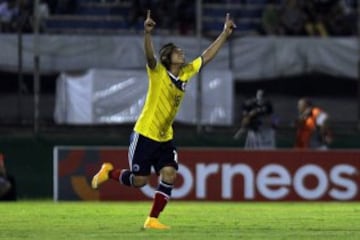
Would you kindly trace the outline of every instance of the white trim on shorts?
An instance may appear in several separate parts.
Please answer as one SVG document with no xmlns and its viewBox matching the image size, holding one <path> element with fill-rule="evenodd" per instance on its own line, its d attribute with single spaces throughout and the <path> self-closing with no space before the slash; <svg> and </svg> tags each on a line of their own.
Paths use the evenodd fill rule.
<svg viewBox="0 0 360 240">
<path fill-rule="evenodd" d="M 135 152 L 137 145 L 139 137 L 139 133 L 135 132 L 133 132 L 133 139 L 131 143 L 130 144 L 128 152 L 128 157 L 129 167 L 132 172 L 132 163 Z"/>
</svg>

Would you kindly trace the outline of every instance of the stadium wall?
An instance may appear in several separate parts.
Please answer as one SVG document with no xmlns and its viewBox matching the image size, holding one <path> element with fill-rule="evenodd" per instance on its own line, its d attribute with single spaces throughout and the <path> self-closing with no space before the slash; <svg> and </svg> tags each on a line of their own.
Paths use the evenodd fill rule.
<svg viewBox="0 0 360 240">
<path fill-rule="evenodd" d="M 292 150 L 270 151 L 249 151 L 227 148 L 184 148 L 179 151 L 180 158 L 178 180 L 175 185 L 172 197 L 173 199 L 197 201 L 202 200 L 213 201 L 360 201 L 359 187 L 360 151 L 302 151 Z M 128 168 L 127 148 L 109 147 L 54 147 L 54 200 L 132 201 L 137 200 L 151 200 L 157 185 L 157 176 L 152 177 L 150 184 L 138 190 L 130 190 L 114 181 L 110 181 L 104 184 L 100 190 L 92 190 L 90 186 L 91 179 L 103 162 L 112 162 L 116 168 Z"/>
<path fill-rule="evenodd" d="M 21 133 L 23 130 L 17 129 L 17 134 L 11 133 L 5 133 L 3 128 L 2 136 L 0 139 L 0 151 L 5 154 L 5 163 L 9 174 L 15 177 L 17 185 L 17 195 L 19 199 L 41 199 L 53 197 L 53 147 L 58 145 L 65 146 L 75 146 L 79 145 L 86 146 L 127 146 L 129 133 L 131 132 L 131 126 L 126 127 L 110 128 L 103 128 L 92 131 L 77 127 L 67 129 L 72 133 L 43 133 L 35 137 L 31 133 L 27 134 Z M 198 135 L 193 133 L 197 130 L 193 128 L 176 126 L 177 131 L 176 136 L 176 141 L 181 153 L 183 147 L 189 147 L 236 148 L 241 149 L 243 145 L 243 140 L 235 141 L 230 138 L 231 133 L 225 134 L 222 132 L 204 132 Z M 353 135 L 342 135 L 337 137 L 336 145 L 332 148 L 351 149 L 358 148 L 358 144 L 360 137 L 358 133 Z M 289 140 L 291 136 L 278 137 L 278 145 L 279 149 L 290 149 L 294 143 Z"/>
<path fill-rule="evenodd" d="M 240 38 L 232 38 L 218 53 L 216 58 L 208 64 L 206 68 L 217 69 L 226 69 L 231 68 L 235 79 L 240 81 L 244 79 L 249 80 L 269 79 L 281 76 L 290 76 L 312 72 L 326 73 L 335 76 L 340 76 L 352 78 L 357 78 L 358 74 L 357 68 L 358 60 L 358 42 L 356 37 L 319 38 L 267 37 L 242 37 Z M 40 57 L 40 73 L 45 73 L 69 71 L 82 71 L 93 68 L 100 69 L 144 69 L 145 63 L 143 52 L 143 38 L 139 36 L 124 35 L 120 36 L 72 35 L 40 35 L 38 45 Z M 212 42 L 208 39 L 202 38 L 200 47 L 198 37 L 172 37 L 155 35 L 153 39 L 155 49 L 160 49 L 163 44 L 169 42 L 174 42 L 186 51 L 186 58 L 190 60 L 198 56 Z M 0 45 L 4 47 L 0 53 L 0 70 L 11 70 L 16 72 L 18 68 L 18 54 L 17 35 L 5 34 L 0 36 Z M 33 72 L 34 38 L 31 34 L 23 36 L 23 71 L 28 72 Z"/>
</svg>

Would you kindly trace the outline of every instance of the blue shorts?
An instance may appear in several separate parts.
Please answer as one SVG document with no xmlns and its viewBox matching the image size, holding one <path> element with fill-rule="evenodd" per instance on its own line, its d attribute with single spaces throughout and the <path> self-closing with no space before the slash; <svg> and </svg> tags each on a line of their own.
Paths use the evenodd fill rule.
<svg viewBox="0 0 360 240">
<path fill-rule="evenodd" d="M 151 167 L 153 167 L 155 171 L 158 176 L 161 169 L 166 166 L 171 166 L 178 170 L 177 152 L 172 140 L 165 142 L 158 142 L 148 138 L 135 132 L 133 132 L 130 137 L 130 144 L 128 153 L 128 157 L 130 169 L 135 175 L 143 176 L 147 176 L 151 174 Z"/>
</svg>

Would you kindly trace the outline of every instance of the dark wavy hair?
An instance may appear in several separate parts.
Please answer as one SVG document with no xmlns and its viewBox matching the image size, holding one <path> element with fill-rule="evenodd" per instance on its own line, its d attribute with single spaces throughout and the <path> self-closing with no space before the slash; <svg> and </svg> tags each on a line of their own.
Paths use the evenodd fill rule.
<svg viewBox="0 0 360 240">
<path fill-rule="evenodd" d="M 160 62 L 164 65 L 166 69 L 168 69 L 170 68 L 171 60 L 171 55 L 173 51 L 176 47 L 177 46 L 173 43 L 166 43 L 168 44 L 163 45 L 159 52 L 160 58 Z"/>
</svg>

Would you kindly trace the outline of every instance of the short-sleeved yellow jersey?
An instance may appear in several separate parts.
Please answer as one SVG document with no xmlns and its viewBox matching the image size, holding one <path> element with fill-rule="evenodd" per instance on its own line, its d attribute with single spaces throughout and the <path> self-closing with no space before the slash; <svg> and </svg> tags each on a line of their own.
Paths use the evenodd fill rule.
<svg viewBox="0 0 360 240">
<path fill-rule="evenodd" d="M 171 140 L 173 137 L 173 132 L 172 125 L 185 93 L 185 87 L 188 82 L 195 74 L 199 72 L 202 65 L 202 57 L 198 57 L 191 62 L 183 66 L 180 71 L 178 77 L 173 76 L 163 65 L 158 62 L 154 69 L 152 69 L 147 66 L 147 72 L 149 79 L 149 84 L 146 99 L 141 113 L 134 127 L 134 131 L 144 136 L 159 142 L 163 142 Z"/>
</svg>

